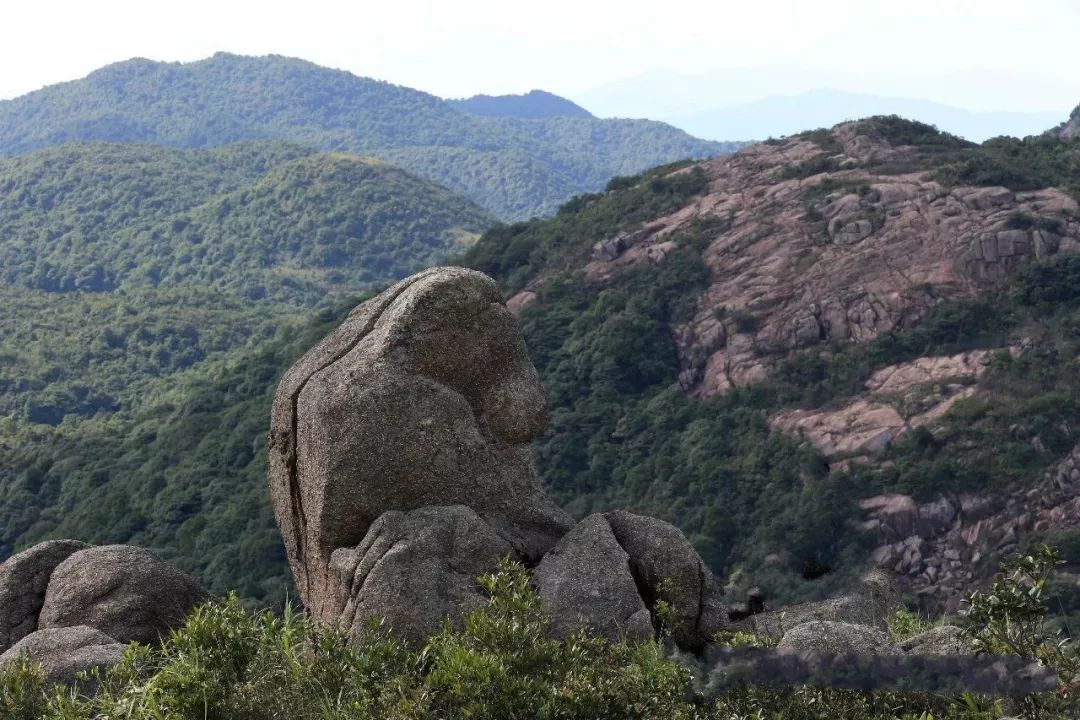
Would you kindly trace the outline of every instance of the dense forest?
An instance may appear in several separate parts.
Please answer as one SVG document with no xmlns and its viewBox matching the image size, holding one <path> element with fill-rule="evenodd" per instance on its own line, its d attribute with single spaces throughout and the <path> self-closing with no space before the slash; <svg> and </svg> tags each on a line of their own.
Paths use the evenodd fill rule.
<svg viewBox="0 0 1080 720">
<path fill-rule="evenodd" d="M 83 416 L 130 406 L 137 399 L 146 399 L 157 380 L 186 371 L 210 357 L 272 336 L 275 328 L 296 318 L 298 310 L 330 305 L 337 299 L 429 266 L 462 249 L 495 221 L 485 211 L 444 189 L 384 163 L 342 154 L 324 154 L 277 142 L 198 150 L 103 144 L 65 146 L 0 161 L 0 292 L 11 312 L 3 314 L 0 344 L 0 413 L 57 425 L 67 413 Z"/>
<path fill-rule="evenodd" d="M 573 195 L 602 187 L 609 177 L 688 157 L 703 158 L 731 149 L 737 145 L 702 141 L 663 123 L 641 120 L 600 120 L 590 116 L 490 117 L 463 112 L 446 101 L 429 94 L 279 56 L 252 58 L 221 53 L 202 61 L 186 64 L 131 60 L 104 67 L 84 79 L 53 86 L 10 101 L 0 101 L 0 153 L 15 154 L 73 141 L 150 143 L 189 147 L 213 146 L 247 140 L 284 140 L 326 150 L 377 156 L 459 192 L 504 219 L 520 219 L 550 213 Z"/>
<path fill-rule="evenodd" d="M 234 570 L 241 582 L 265 583 L 244 590 L 256 598 L 286 586 L 278 538 L 266 506 L 262 479 L 252 474 L 248 485 L 216 469 L 259 459 L 266 408 L 244 409 L 246 394 L 262 395 L 298 351 L 297 338 L 318 339 L 297 331 L 320 308 L 333 308 L 364 291 L 437 263 L 466 246 L 495 221 L 486 211 L 446 189 L 380 161 L 266 141 L 199 150 L 99 143 L 63 146 L 0 160 L 0 297 L 6 309 L 0 319 L 0 553 L 5 556 L 22 540 L 61 533 L 108 540 L 137 539 L 173 554 L 206 559 L 197 569 L 219 575 L 219 589 L 229 587 Z M 201 422 L 199 407 L 207 402 L 232 414 L 221 436 Z"/>
</svg>

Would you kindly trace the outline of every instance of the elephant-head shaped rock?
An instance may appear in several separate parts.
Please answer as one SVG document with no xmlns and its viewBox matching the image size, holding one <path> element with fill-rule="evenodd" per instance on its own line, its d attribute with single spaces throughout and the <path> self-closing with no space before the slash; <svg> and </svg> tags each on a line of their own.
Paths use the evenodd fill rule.
<svg viewBox="0 0 1080 720">
<path fill-rule="evenodd" d="M 407 511 L 427 506 L 467 505 L 504 537 L 520 557 L 535 560 L 549 550 L 574 523 L 543 494 L 532 466 L 529 443 L 544 431 L 547 421 L 545 392 L 528 355 L 515 317 L 506 309 L 496 282 L 481 273 L 458 268 L 436 268 L 412 276 L 355 308 L 343 323 L 287 372 L 278 387 L 272 415 L 269 480 L 274 506 L 302 601 L 314 617 L 336 620 L 347 601 L 331 557 L 336 549 L 357 547 L 375 520 L 386 511 Z"/>
</svg>

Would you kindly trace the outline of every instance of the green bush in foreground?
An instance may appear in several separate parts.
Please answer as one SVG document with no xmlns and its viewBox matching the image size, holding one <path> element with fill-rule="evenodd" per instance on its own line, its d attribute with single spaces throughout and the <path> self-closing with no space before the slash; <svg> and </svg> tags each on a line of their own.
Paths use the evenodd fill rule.
<svg viewBox="0 0 1080 720">
<path fill-rule="evenodd" d="M 6 720 L 271 720 L 490 718 L 494 719 L 581 719 L 626 718 L 748 720 L 991 720 L 1011 710 L 1031 719 L 1077 717 L 1068 686 L 1051 697 L 1027 698 L 1011 707 L 1004 701 L 984 698 L 814 689 L 780 689 L 764 686 L 731 690 L 710 706 L 695 705 L 688 693 L 689 671 L 666 655 L 663 642 L 614 642 L 577 635 L 561 640 L 550 638 L 550 627 L 524 567 L 506 560 L 496 573 L 479 579 L 491 597 L 487 606 L 468 615 L 460 629 L 446 627 L 421 649 L 408 648 L 375 623 L 357 647 L 351 649 L 342 635 L 295 614 L 248 613 L 234 599 L 198 608 L 184 626 L 159 647 L 132 646 L 120 664 L 99 678 L 102 687 L 95 698 L 67 689 L 46 690 L 39 669 L 28 662 L 15 663 L 0 673 L 0 716 Z M 1050 651 L 1038 627 L 1040 592 L 1054 563 L 1052 553 L 1042 551 L 1006 567 L 992 591 L 972 598 L 972 636 L 991 643 L 1003 633 L 1012 639 L 1008 648 L 1053 664 L 1073 652 L 1063 644 Z M 896 620 L 901 633 L 919 629 L 910 617 Z M 1067 683 L 1076 677 L 1054 665 Z M 743 633 L 738 645 L 755 643 Z"/>
</svg>

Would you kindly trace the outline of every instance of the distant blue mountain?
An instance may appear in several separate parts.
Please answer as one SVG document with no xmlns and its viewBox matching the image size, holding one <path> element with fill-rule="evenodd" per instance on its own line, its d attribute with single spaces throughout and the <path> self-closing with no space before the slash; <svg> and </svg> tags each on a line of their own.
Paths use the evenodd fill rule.
<svg viewBox="0 0 1080 720">
<path fill-rule="evenodd" d="M 879 115 L 895 115 L 932 124 L 944 131 L 978 142 L 991 137 L 1006 135 L 1020 137 L 1040 134 L 1060 121 L 1060 114 L 1053 112 L 974 112 L 930 101 L 910 98 L 887 97 L 829 89 L 820 89 L 794 95 L 775 95 L 754 102 L 668 118 L 673 124 L 696 136 L 708 138 L 737 137 L 760 140 L 765 138 L 787 136 L 810 128 L 829 127 L 844 121 Z"/>
</svg>

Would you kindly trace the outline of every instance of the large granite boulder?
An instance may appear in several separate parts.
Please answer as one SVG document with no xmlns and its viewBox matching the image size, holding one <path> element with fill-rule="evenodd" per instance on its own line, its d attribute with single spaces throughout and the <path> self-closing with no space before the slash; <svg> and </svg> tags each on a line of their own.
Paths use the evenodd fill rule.
<svg viewBox="0 0 1080 720">
<path fill-rule="evenodd" d="M 513 547 L 470 508 L 459 505 L 447 507 L 428 507 L 407 512 L 387 511 L 376 520 L 361 543 L 354 549 L 340 548 L 333 553 L 331 563 L 340 576 L 347 602 L 337 624 L 357 642 L 370 618 L 384 619 L 398 635 L 415 644 L 420 643 L 439 629 L 445 618 L 457 622 L 463 614 L 485 604 L 486 596 L 476 581 L 479 576 L 493 569 L 500 558 L 512 554 Z"/>
<path fill-rule="evenodd" d="M 88 673 L 99 668 L 108 668 L 118 663 L 126 650 L 126 645 L 94 628 L 81 626 L 42 629 L 29 634 L 0 656 L 0 668 L 24 655 L 40 666 L 46 681 L 50 684 L 73 684 L 77 682 L 77 675 L 82 672 Z M 91 677 L 82 686 L 83 692 L 92 692 L 96 685 Z"/>
<path fill-rule="evenodd" d="M 606 513 L 606 518 L 617 541 L 629 557 L 630 569 L 648 607 L 653 610 L 658 600 L 668 601 L 677 616 L 677 626 L 672 629 L 673 638 L 681 648 L 698 651 L 726 624 L 726 608 L 723 602 L 723 590 L 685 536 L 678 528 L 664 521 L 623 511 Z"/>
<path fill-rule="evenodd" d="M 380 515 L 391 510 L 407 511 L 426 506 L 468 505 L 512 545 L 519 557 L 536 561 L 572 526 L 572 520 L 545 497 L 532 468 L 529 442 L 543 432 L 547 419 L 544 389 L 528 357 L 515 317 L 506 309 L 496 282 L 478 272 L 457 268 L 435 268 L 411 277 L 357 307 L 342 324 L 287 372 L 276 391 L 269 442 L 270 490 L 301 600 L 315 617 L 332 622 L 342 614 L 348 598 L 331 558 L 336 549 L 357 547 Z"/>
<path fill-rule="evenodd" d="M 776 647 L 781 650 L 811 651 L 866 656 L 895 655 L 903 654 L 901 649 L 894 644 L 885 633 L 875 628 L 851 623 L 815 620 L 796 625 L 785 633 Z"/>
<path fill-rule="evenodd" d="M 55 568 L 72 554 L 89 546 L 75 540 L 55 540 L 38 544 L 9 558 L 0 565 L 0 652 L 4 651 L 37 629 L 39 613 L 44 602 L 47 586 Z"/>
<path fill-rule="evenodd" d="M 533 576 L 545 608 L 550 615 L 555 636 L 563 637 L 580 630 L 614 639 L 624 636 L 637 639 L 652 638 L 654 631 L 652 617 L 641 596 L 630 569 L 630 557 L 617 540 L 606 518 L 601 514 L 593 514 L 575 526 L 541 562 Z"/>
<path fill-rule="evenodd" d="M 71 554 L 53 570 L 38 619 L 38 629 L 60 628 L 84 625 L 93 627 L 122 643 L 154 643 L 182 624 L 190 610 L 210 597 L 198 582 L 146 549 L 123 545 L 113 545 L 87 548 Z"/>
</svg>

